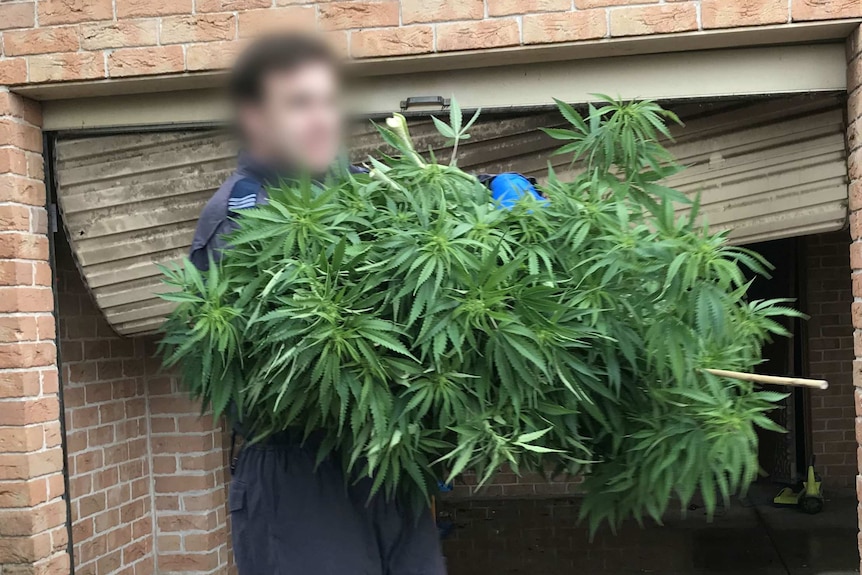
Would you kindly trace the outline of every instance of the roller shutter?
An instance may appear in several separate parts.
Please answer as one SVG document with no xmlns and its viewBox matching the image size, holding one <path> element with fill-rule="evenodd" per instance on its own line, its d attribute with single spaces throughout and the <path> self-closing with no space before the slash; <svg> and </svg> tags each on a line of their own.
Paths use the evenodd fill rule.
<svg viewBox="0 0 862 575">
<path fill-rule="evenodd" d="M 161 287 L 157 265 L 174 261 L 187 252 L 200 208 L 234 167 L 237 144 L 227 131 L 176 131 L 62 139 L 56 143 L 56 170 L 60 211 L 78 263 L 95 299 L 110 323 L 121 335 L 154 331 L 171 307 L 156 296 Z M 837 97 L 819 96 L 676 107 L 686 126 L 675 129 L 671 150 L 688 169 L 669 183 L 685 192 L 702 194 L 703 215 L 714 228 L 732 228 L 734 242 L 745 243 L 840 229 L 846 218 L 847 185 L 842 102 Z M 556 112 L 535 112 L 521 115 L 488 116 L 472 130 L 473 138 L 461 149 L 460 165 L 477 172 L 519 171 L 541 179 L 556 143 L 538 129 L 564 125 Z M 446 155 L 429 119 L 414 120 L 411 130 L 420 147 L 440 149 L 439 158 Z M 355 137 L 353 152 L 359 160 L 378 148 L 378 140 L 369 129 Z M 575 170 L 564 157 L 551 157 L 557 172 Z"/>
</svg>

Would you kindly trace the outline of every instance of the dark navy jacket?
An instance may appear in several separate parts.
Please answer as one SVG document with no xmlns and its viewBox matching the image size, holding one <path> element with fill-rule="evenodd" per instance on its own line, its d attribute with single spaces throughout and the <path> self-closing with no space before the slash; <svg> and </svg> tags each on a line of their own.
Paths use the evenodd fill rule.
<svg viewBox="0 0 862 575">
<path fill-rule="evenodd" d="M 207 203 L 202 211 L 193 240 L 189 257 L 194 265 L 201 270 L 208 270 L 210 257 L 217 261 L 225 245 L 224 236 L 237 228 L 232 216 L 237 210 L 252 207 L 267 200 L 266 186 L 277 184 L 277 175 L 272 171 L 264 168 L 243 154 L 239 157 L 238 168 L 221 186 Z"/>
<path fill-rule="evenodd" d="M 261 165 L 242 153 L 239 158 L 237 170 L 226 180 L 207 203 L 202 211 L 193 240 L 189 256 L 193 264 L 200 270 L 208 269 L 210 256 L 216 261 L 220 258 L 221 251 L 226 247 L 224 236 L 235 230 L 237 225 L 233 218 L 239 210 L 250 208 L 267 201 L 267 187 L 278 185 L 280 177 L 279 173 Z M 353 173 L 360 173 L 366 170 L 350 165 L 349 170 Z"/>
</svg>

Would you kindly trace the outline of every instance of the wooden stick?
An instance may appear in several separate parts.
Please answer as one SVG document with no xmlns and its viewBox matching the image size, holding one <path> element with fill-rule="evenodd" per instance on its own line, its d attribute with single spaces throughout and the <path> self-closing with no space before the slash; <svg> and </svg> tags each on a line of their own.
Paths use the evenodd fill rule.
<svg viewBox="0 0 862 575">
<path fill-rule="evenodd" d="M 717 376 L 736 379 L 765 384 L 805 387 L 824 390 L 828 388 L 828 382 L 825 380 L 820 380 L 774 376 L 715 369 L 705 369 L 706 372 Z"/>
</svg>

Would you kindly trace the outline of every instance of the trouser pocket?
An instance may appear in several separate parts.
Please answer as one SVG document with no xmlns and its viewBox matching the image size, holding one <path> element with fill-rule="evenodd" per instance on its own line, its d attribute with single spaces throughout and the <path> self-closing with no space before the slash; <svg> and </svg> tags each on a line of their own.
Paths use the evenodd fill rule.
<svg viewBox="0 0 862 575">
<path fill-rule="evenodd" d="M 247 486 L 244 482 L 234 479 L 230 484 L 229 488 L 228 501 L 231 518 L 231 537 L 235 562 L 238 569 L 239 575 L 258 575 L 259 571 L 255 564 L 255 554 L 252 546 L 253 542 L 249 536 L 250 532 L 247 496 Z"/>
</svg>

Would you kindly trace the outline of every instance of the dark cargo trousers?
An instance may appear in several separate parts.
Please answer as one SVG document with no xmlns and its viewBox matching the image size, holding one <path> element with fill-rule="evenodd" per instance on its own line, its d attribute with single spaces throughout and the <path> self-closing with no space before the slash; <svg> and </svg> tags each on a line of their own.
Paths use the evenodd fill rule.
<svg viewBox="0 0 862 575">
<path fill-rule="evenodd" d="M 239 575 L 446 575 L 436 527 L 430 513 L 417 519 L 413 513 L 380 495 L 368 502 L 370 480 L 347 486 L 339 461 L 328 459 L 315 469 L 315 448 L 292 441 L 271 441 L 264 444 L 244 447 L 240 453 L 229 494 L 233 548 Z"/>
</svg>

